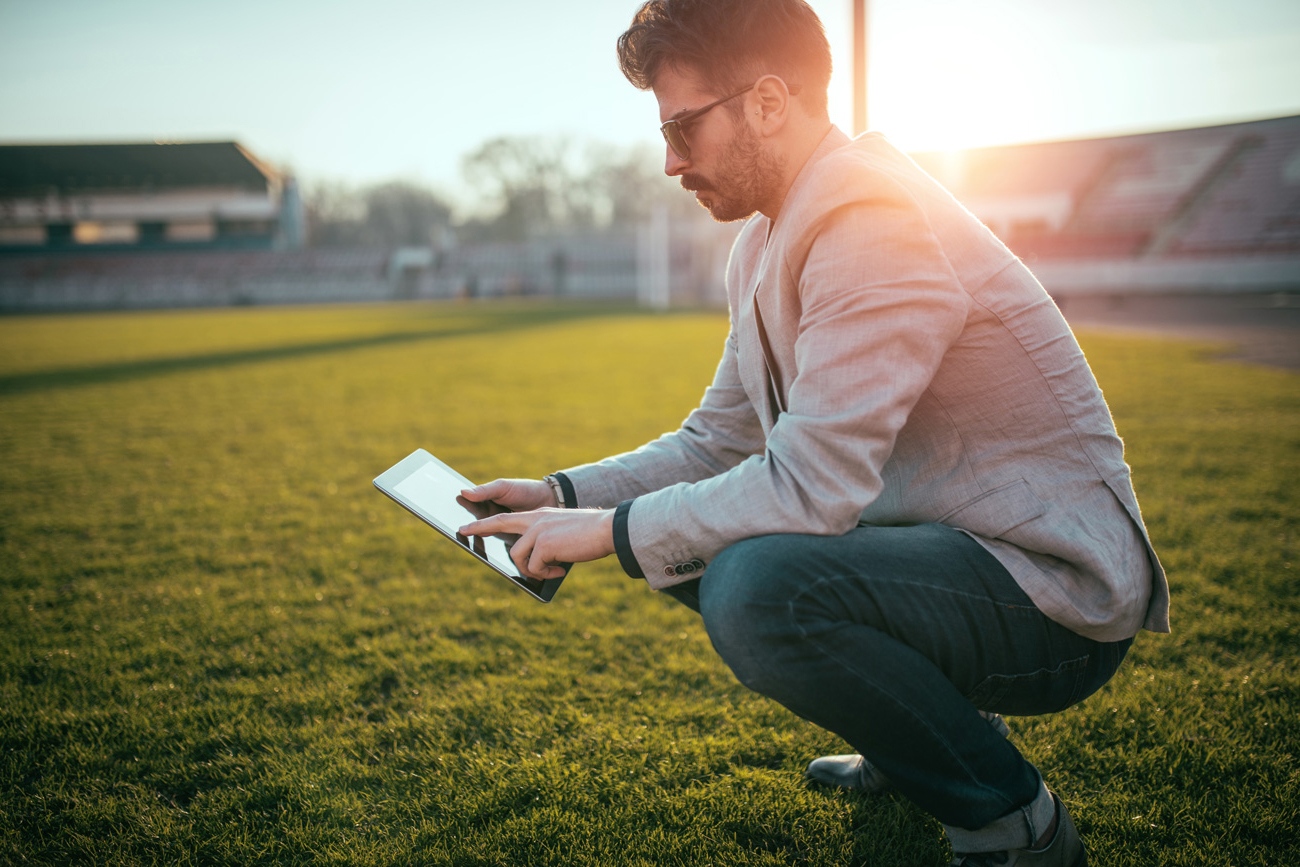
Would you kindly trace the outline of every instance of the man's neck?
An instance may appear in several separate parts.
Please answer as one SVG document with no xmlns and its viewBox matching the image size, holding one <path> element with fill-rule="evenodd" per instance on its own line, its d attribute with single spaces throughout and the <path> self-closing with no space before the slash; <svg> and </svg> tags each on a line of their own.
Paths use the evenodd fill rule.
<svg viewBox="0 0 1300 867">
<path fill-rule="evenodd" d="M 781 178 L 778 196 L 760 206 L 759 211 L 774 223 L 794 182 L 805 165 L 833 127 L 828 119 L 811 122 L 798 130 L 797 134 L 784 144 L 780 152 Z"/>
</svg>

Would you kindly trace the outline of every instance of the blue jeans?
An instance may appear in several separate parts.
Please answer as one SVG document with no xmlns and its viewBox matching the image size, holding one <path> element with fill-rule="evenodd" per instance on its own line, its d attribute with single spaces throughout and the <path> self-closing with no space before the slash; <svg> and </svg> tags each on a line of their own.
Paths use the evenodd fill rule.
<svg viewBox="0 0 1300 867">
<path fill-rule="evenodd" d="M 960 852 L 1028 846 L 1045 825 L 1043 810 L 1054 810 L 1037 770 L 978 714 L 976 709 L 1022 716 L 1061 711 L 1093 693 L 1115 673 L 1132 640 L 1103 644 L 1078 635 L 1044 616 L 994 557 L 967 535 L 940 524 L 906 527 L 861 526 L 842 536 L 777 535 L 747 539 L 721 552 L 701 578 L 664 591 L 700 613 L 713 646 L 743 684 L 841 737 L 888 776 L 900 792 L 944 824 Z"/>
</svg>

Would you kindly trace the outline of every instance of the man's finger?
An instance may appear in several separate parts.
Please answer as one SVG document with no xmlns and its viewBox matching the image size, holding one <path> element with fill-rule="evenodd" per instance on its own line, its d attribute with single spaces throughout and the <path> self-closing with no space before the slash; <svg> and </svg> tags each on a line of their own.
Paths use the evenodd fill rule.
<svg viewBox="0 0 1300 867">
<path fill-rule="evenodd" d="M 460 495 L 473 502 L 482 502 L 494 499 L 504 494 L 508 488 L 508 484 L 502 480 L 494 480 L 494 481 L 463 490 Z"/>
<path fill-rule="evenodd" d="M 458 532 L 467 536 L 484 536 L 507 532 L 517 532 L 513 527 L 512 521 L 519 513 L 501 513 L 472 522 L 461 527 Z M 527 523 L 521 523 L 521 528 L 526 529 Z"/>
<path fill-rule="evenodd" d="M 534 577 L 548 579 L 562 577 L 566 574 L 566 570 L 563 566 L 547 561 L 540 550 L 540 546 L 533 546 L 528 559 L 528 570 Z"/>
<path fill-rule="evenodd" d="M 467 536 L 482 535 L 512 534 L 519 535 L 528 532 L 541 517 L 543 513 L 539 511 L 531 512 L 503 512 L 483 518 L 460 527 L 459 532 Z"/>
<path fill-rule="evenodd" d="M 536 533 L 529 531 L 520 536 L 509 548 L 509 556 L 521 575 L 529 577 L 540 577 L 533 574 L 528 567 L 531 555 L 536 543 Z"/>
<path fill-rule="evenodd" d="M 542 554 L 540 545 L 534 545 L 528 557 L 528 571 L 533 575 L 539 577 L 544 577 L 548 567 Z"/>
</svg>

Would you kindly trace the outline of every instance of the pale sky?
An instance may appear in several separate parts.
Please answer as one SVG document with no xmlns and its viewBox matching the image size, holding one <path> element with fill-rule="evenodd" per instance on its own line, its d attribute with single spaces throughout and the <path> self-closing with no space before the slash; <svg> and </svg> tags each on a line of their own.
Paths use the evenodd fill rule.
<svg viewBox="0 0 1300 867">
<path fill-rule="evenodd" d="M 653 96 L 635 91 L 618 72 L 613 45 L 639 4 L 634 0 L 572 0 L 546 4 L 521 0 L 92 0 L 0 0 L 0 142 L 148 141 L 237 139 L 267 161 L 292 167 L 304 180 L 337 179 L 361 183 L 401 177 L 456 190 L 461 156 L 497 135 L 570 135 L 580 141 L 661 145 Z M 1300 3 L 1295 0 L 871 0 L 870 123 L 907 150 L 928 150 L 1174 128 L 1300 113 Z M 851 0 L 811 0 L 827 28 L 836 65 L 831 94 L 832 120 L 850 129 Z"/>
</svg>

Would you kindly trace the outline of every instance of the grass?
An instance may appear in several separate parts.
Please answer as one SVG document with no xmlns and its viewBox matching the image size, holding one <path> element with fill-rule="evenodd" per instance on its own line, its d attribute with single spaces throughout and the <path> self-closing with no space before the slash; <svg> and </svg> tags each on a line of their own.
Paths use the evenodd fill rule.
<svg viewBox="0 0 1300 867">
<path fill-rule="evenodd" d="M 0 862 L 32 864 L 825 865 L 943 865 L 947 855 L 938 824 L 902 800 L 806 789 L 799 780 L 807 760 L 845 745 L 735 683 L 691 613 L 623 576 L 611 560 L 578 567 L 550 606 L 539 605 L 443 542 L 371 488 L 370 478 L 418 445 L 429 448 L 475 479 L 542 473 L 635 446 L 676 424 L 699 398 L 721 347 L 726 318 L 716 314 L 645 315 L 620 308 L 515 304 L 255 309 L 0 318 Z M 1175 634 L 1140 637 L 1116 680 L 1082 705 L 1055 717 L 1012 719 L 1015 741 L 1068 801 L 1098 865 L 1246 865 L 1282 863 L 1295 854 L 1300 815 L 1300 584 L 1297 580 L 1297 482 L 1300 478 L 1300 379 L 1295 374 L 1212 361 L 1207 346 L 1085 334 L 1084 344 L 1125 437 L 1146 519 L 1172 579 Z"/>
</svg>

